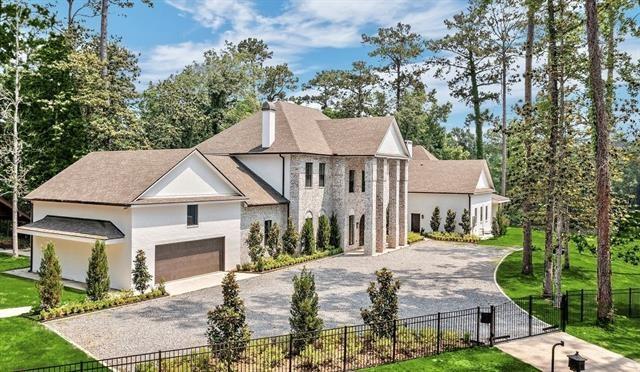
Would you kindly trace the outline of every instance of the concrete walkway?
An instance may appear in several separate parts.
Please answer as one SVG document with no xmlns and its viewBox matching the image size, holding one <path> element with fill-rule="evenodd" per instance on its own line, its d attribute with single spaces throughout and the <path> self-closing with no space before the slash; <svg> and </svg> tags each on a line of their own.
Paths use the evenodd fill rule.
<svg viewBox="0 0 640 372">
<path fill-rule="evenodd" d="M 40 279 L 38 273 L 34 272 L 30 272 L 28 268 L 24 268 L 20 269 L 10 270 L 2 273 L 11 275 L 15 276 L 36 281 Z M 63 280 L 63 285 L 66 287 L 84 291 L 86 290 L 86 284 L 80 282 L 64 279 Z"/>
<path fill-rule="evenodd" d="M 28 307 L 21 307 L 4 309 L 0 309 L 0 319 L 5 318 L 7 318 L 21 315 L 27 313 L 31 310 L 31 306 L 26 306 Z"/>
<path fill-rule="evenodd" d="M 166 282 L 165 287 L 170 296 L 178 295 L 202 289 L 220 286 L 227 272 L 216 272 L 214 273 L 206 274 L 188 278 Z M 259 275 L 254 273 L 236 272 L 236 281 L 239 281 L 255 277 Z"/>
<path fill-rule="evenodd" d="M 19 251 L 19 255 L 21 256 L 30 257 L 30 250 L 20 249 Z M 0 253 L 8 254 L 9 255 L 13 255 L 13 250 L 11 249 L 0 249 Z"/>
<path fill-rule="evenodd" d="M 551 371 L 551 356 L 552 346 L 561 340 L 565 342 L 565 347 L 557 346 L 555 357 L 555 370 L 559 372 L 569 371 L 567 354 L 574 354 L 577 350 L 586 360 L 586 371 L 603 371 L 636 372 L 640 371 L 640 363 L 608 350 L 575 337 L 563 332 L 555 332 L 539 336 L 517 340 L 496 345 L 501 350 L 543 371 Z"/>
</svg>

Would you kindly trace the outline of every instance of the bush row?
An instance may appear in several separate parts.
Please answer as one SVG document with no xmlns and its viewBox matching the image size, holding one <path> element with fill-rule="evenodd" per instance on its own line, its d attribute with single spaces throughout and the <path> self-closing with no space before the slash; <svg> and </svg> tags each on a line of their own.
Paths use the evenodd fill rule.
<svg viewBox="0 0 640 372">
<path fill-rule="evenodd" d="M 259 272 L 268 271 L 305 262 L 331 256 L 342 253 L 344 251 L 340 248 L 336 248 L 330 247 L 328 250 L 320 251 L 309 255 L 293 256 L 286 254 L 281 254 L 276 258 L 268 257 L 256 262 L 247 263 L 236 266 L 237 271 L 250 272 Z"/>
<path fill-rule="evenodd" d="M 423 236 L 418 233 L 410 231 L 407 236 L 407 240 L 408 244 L 410 244 L 423 240 Z"/>
<path fill-rule="evenodd" d="M 468 234 L 453 233 L 443 232 L 431 232 L 426 234 L 427 237 L 434 240 L 447 241 L 461 242 L 474 243 L 478 243 L 479 239 L 476 235 Z"/>
</svg>

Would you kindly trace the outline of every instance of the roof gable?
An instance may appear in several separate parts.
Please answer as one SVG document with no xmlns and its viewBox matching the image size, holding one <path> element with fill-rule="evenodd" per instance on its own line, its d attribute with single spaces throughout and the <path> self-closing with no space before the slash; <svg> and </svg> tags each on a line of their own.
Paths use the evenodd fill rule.
<svg viewBox="0 0 640 372">
<path fill-rule="evenodd" d="M 423 146 L 419 145 L 415 145 L 413 146 L 412 155 L 412 160 L 439 160 L 438 158 L 427 150 Z"/>
<path fill-rule="evenodd" d="M 424 193 L 445 193 L 472 194 L 478 191 L 491 191 L 494 187 L 490 177 L 490 173 L 487 164 L 485 160 L 441 160 L 437 161 L 425 160 L 411 160 L 409 163 L 409 192 Z M 478 187 L 482 176 L 489 187 L 481 188 Z"/>
<path fill-rule="evenodd" d="M 388 128 L 386 133 L 383 138 L 376 152 L 376 155 L 383 156 L 404 157 L 408 156 L 408 151 L 401 134 L 397 125 L 394 121 Z"/>
</svg>

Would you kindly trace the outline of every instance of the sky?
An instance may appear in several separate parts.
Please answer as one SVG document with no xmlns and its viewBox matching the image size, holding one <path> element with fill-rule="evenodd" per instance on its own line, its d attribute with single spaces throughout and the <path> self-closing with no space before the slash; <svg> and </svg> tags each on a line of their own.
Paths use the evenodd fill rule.
<svg viewBox="0 0 640 372">
<path fill-rule="evenodd" d="M 139 54 L 141 73 L 139 85 L 141 90 L 150 82 L 164 79 L 194 61 L 200 61 L 205 50 L 222 47 L 225 40 L 236 42 L 251 37 L 264 40 L 273 52 L 272 64 L 286 62 L 303 83 L 312 78 L 316 72 L 326 69 L 348 69 L 354 60 L 365 60 L 372 64 L 380 63 L 377 59 L 368 56 L 370 48 L 361 44 L 361 34 L 374 34 L 379 27 L 389 27 L 401 22 L 410 24 L 413 30 L 428 40 L 442 37 L 448 33 L 443 21 L 466 7 L 466 1 L 454 0 L 275 0 L 155 0 L 152 8 L 142 5 L 139 0 L 133 0 L 137 4 L 131 9 L 110 8 L 109 32 L 111 36 L 119 36 L 127 47 Z M 446 124 L 448 128 L 462 126 L 470 108 L 450 96 L 446 82 L 433 76 L 428 71 L 424 78 L 428 89 L 435 89 L 440 103 L 451 102 L 454 107 Z M 509 93 L 508 102 L 510 106 L 522 99 L 521 82 Z M 99 16 L 84 20 L 87 27 L 99 28 Z M 59 0 L 57 5 L 61 20 L 66 14 L 66 1 Z M 499 104 L 488 103 L 486 107 L 499 114 Z"/>
</svg>

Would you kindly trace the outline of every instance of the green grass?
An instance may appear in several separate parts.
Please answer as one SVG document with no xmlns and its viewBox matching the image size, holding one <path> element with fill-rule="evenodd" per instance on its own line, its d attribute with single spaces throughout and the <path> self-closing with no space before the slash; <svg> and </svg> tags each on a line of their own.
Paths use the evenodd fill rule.
<svg viewBox="0 0 640 372">
<path fill-rule="evenodd" d="M 478 372 L 503 371 L 517 371 L 521 372 L 534 371 L 539 370 L 495 348 L 484 348 L 484 347 L 444 353 L 436 356 L 418 359 L 367 369 L 362 371 L 388 372 L 393 371 L 468 371 Z"/>
<path fill-rule="evenodd" d="M 35 321 L 19 317 L 0 319 L 0 366 L 0 371 L 8 371 L 20 368 L 32 368 L 50 365 L 56 365 L 88 360 L 87 355 L 67 342 L 62 338 Z"/>
<path fill-rule="evenodd" d="M 30 265 L 30 258 L 28 257 L 20 256 L 16 258 L 8 254 L 0 253 L 0 272 L 17 269 L 29 267 Z"/>
<path fill-rule="evenodd" d="M 606 329 L 587 322 L 580 324 L 572 323 L 567 328 L 568 333 L 633 359 L 640 360 L 640 318 L 631 319 L 621 316 L 617 316 L 614 324 Z M 512 298 L 519 298 L 542 293 L 544 246 L 544 233 L 540 231 L 533 231 L 533 243 L 536 248 L 533 253 L 534 272 L 532 276 L 521 275 L 522 252 L 515 252 L 506 257 L 497 270 L 497 282 L 508 296 Z M 570 248 L 570 257 L 571 269 L 563 270 L 562 283 L 563 290 L 595 289 L 597 276 L 596 267 L 596 257 L 590 253 L 579 253 L 571 243 Z M 615 259 L 612 262 L 612 278 L 613 288 L 625 289 L 631 287 L 640 287 L 640 268 Z M 522 232 L 520 228 L 510 227 L 506 236 L 484 241 L 480 244 L 499 246 L 511 246 L 522 247 Z"/>
</svg>

